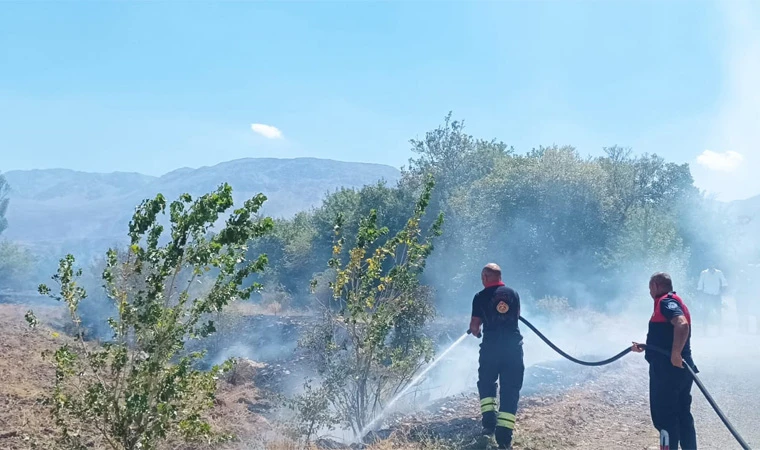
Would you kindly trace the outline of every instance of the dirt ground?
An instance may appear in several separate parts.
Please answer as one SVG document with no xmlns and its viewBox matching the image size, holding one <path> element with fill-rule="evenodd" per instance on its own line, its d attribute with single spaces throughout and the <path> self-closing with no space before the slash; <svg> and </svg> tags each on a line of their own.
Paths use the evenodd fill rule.
<svg viewBox="0 0 760 450">
<path fill-rule="evenodd" d="M 648 409 L 646 364 L 640 355 L 629 355 L 620 362 L 601 368 L 584 369 L 583 376 L 567 372 L 581 381 L 567 391 L 550 393 L 532 392 L 521 400 L 516 429 L 515 449 L 657 449 L 657 433 L 651 426 Z M 55 430 L 45 407 L 39 403 L 53 378 L 53 368 L 40 357 L 42 350 L 53 350 L 69 338 L 45 327 L 32 331 L 27 328 L 23 318 L 25 306 L 0 304 L 0 328 L 3 336 L 0 347 L 0 449 L 16 450 L 36 448 L 52 448 Z M 757 378 L 760 368 L 760 339 L 756 336 L 729 335 L 719 338 L 695 337 L 693 345 L 701 377 L 725 412 L 752 446 L 760 448 L 760 427 L 755 426 L 760 418 L 760 383 Z M 484 448 L 476 438 L 479 431 L 479 403 L 473 393 L 444 399 L 417 413 L 395 419 L 392 429 L 381 432 L 381 436 L 393 435 L 397 440 L 386 440 L 372 446 L 372 450 L 409 449 L 467 449 Z M 243 449 L 295 450 L 302 447 L 282 439 L 277 444 L 266 441 L 281 434 L 271 420 L 266 419 L 271 402 L 251 384 L 233 386 L 224 382 L 210 419 L 214 424 L 239 436 L 239 441 L 220 448 Z M 739 449 L 695 386 L 693 393 L 700 449 Z M 35 309 L 45 322 L 58 323 L 62 320 L 56 311 Z"/>
<path fill-rule="evenodd" d="M 47 407 L 40 403 L 52 385 L 55 373 L 52 365 L 41 357 L 43 351 L 53 351 L 63 344 L 73 342 L 70 338 L 48 326 L 41 326 L 34 330 L 29 329 L 24 318 L 27 307 L 20 305 L 0 304 L 0 328 L 2 335 L 0 342 L 0 438 L 0 450 L 45 449 L 53 448 L 56 432 Z M 210 421 L 219 428 L 237 435 L 243 442 L 257 442 L 261 435 L 273 429 L 270 423 L 260 414 L 255 413 L 251 410 L 266 410 L 271 404 L 251 385 L 234 385 L 222 382 L 216 406 L 210 415 Z M 35 312 L 42 323 L 58 324 L 63 322 L 58 309 L 34 307 Z M 241 448 L 238 442 L 218 448 L 223 449 Z M 204 449 L 204 446 L 183 447 L 183 449 Z"/>
<path fill-rule="evenodd" d="M 602 448 L 621 449 L 658 449 L 658 435 L 651 425 L 648 398 L 648 367 L 642 356 L 633 354 L 610 366 L 588 369 L 596 372 L 596 377 L 587 377 L 583 383 L 560 394 L 542 395 L 535 393 L 522 398 L 518 412 L 514 448 L 523 450 L 582 449 Z M 760 382 L 757 377 L 760 372 L 760 337 L 737 334 L 727 334 L 722 337 L 698 337 L 693 340 L 695 359 L 700 370 L 699 376 L 729 419 L 752 448 L 760 448 L 760 429 L 756 425 L 760 419 Z M 473 443 L 479 431 L 479 404 L 474 393 L 446 400 L 411 418 L 399 419 L 395 427 L 412 435 L 432 435 L 450 439 L 463 438 L 459 448 L 477 449 L 484 446 Z M 692 389 L 693 407 L 700 448 L 720 450 L 741 448 L 724 426 L 696 386 Z"/>
</svg>

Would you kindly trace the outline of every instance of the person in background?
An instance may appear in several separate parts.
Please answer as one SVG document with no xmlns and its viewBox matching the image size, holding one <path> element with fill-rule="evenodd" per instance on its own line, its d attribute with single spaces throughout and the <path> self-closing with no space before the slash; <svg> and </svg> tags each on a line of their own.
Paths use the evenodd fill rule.
<svg viewBox="0 0 760 450">
<path fill-rule="evenodd" d="M 495 264 L 488 264 L 482 269 L 481 280 L 484 287 L 473 299 L 471 320 L 469 330 L 476 337 L 481 337 L 481 324 L 483 340 L 480 346 L 478 377 L 477 385 L 481 404 L 483 434 L 489 436 L 495 433 L 498 449 L 510 449 L 511 445 L 520 391 L 523 383 L 524 369 L 522 339 L 518 324 L 520 313 L 520 299 L 518 293 L 504 284 L 502 280 L 500 267 Z M 499 398 L 497 415 L 497 380 L 499 384 Z"/>
<path fill-rule="evenodd" d="M 722 296 L 728 284 L 722 271 L 717 269 L 714 265 L 701 272 L 697 289 L 702 294 L 702 305 L 706 326 L 712 324 L 717 326 L 719 335 L 722 330 Z"/>
<path fill-rule="evenodd" d="M 691 316 L 686 305 L 673 289 L 672 279 L 668 274 L 660 272 L 653 275 L 649 282 L 650 295 L 654 301 L 654 310 L 650 320 L 645 349 L 641 344 L 634 342 L 631 350 L 638 353 L 645 351 L 645 358 L 649 364 L 649 381 L 650 408 L 653 425 L 661 434 L 661 443 L 668 443 L 670 449 L 677 450 L 680 444 L 682 450 L 697 450 L 697 442 L 693 416 L 690 410 L 692 401 L 691 390 L 694 378 L 683 365 L 688 364 L 694 372 L 699 373 L 692 358 L 690 341 L 691 333 Z M 655 351 L 655 347 L 669 352 L 669 356 Z"/>
</svg>

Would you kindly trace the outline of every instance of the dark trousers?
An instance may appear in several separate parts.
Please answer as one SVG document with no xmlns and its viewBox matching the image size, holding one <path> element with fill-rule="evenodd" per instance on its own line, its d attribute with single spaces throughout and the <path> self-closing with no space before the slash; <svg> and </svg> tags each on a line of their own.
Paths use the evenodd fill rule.
<svg viewBox="0 0 760 450">
<path fill-rule="evenodd" d="M 650 364 L 650 403 L 651 415 L 654 427 L 659 431 L 667 430 L 670 441 L 670 449 L 677 450 L 680 444 L 682 450 L 697 450 L 696 434 L 693 417 L 690 410 L 692 401 L 691 390 L 693 379 L 687 369 L 678 369 L 665 360 Z"/>
<path fill-rule="evenodd" d="M 701 314 L 703 318 L 703 322 L 707 325 L 712 325 L 716 326 L 720 329 L 722 329 L 722 295 L 712 295 L 703 293 L 701 301 L 703 302 Z"/>
<path fill-rule="evenodd" d="M 520 392 L 522 387 L 524 374 L 523 351 L 522 344 L 514 342 L 484 342 L 480 348 L 478 389 L 481 401 L 482 421 L 483 427 L 487 429 L 495 429 L 496 440 L 500 448 L 509 448 L 512 438 Z M 498 415 L 496 405 L 497 381 L 499 386 Z"/>
</svg>

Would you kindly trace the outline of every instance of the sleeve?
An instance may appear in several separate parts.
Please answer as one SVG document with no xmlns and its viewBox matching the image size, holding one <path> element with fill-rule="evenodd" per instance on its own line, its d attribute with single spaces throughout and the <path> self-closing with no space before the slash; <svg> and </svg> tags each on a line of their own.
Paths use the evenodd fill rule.
<svg viewBox="0 0 760 450">
<path fill-rule="evenodd" d="M 516 307 L 517 312 L 519 317 L 521 312 L 520 305 L 521 303 L 519 295 L 515 290 L 514 295 L 514 300 L 515 305 L 510 306 L 512 307 Z"/>
<path fill-rule="evenodd" d="M 472 317 L 476 317 L 482 319 L 483 319 L 483 315 L 482 310 L 479 306 L 478 303 L 478 297 L 477 295 L 473 297 L 472 306 Z"/>
<path fill-rule="evenodd" d="M 678 302 L 672 299 L 666 298 L 660 301 L 660 308 L 661 312 L 665 318 L 669 321 L 676 317 L 685 315 L 681 307 Z"/>
</svg>

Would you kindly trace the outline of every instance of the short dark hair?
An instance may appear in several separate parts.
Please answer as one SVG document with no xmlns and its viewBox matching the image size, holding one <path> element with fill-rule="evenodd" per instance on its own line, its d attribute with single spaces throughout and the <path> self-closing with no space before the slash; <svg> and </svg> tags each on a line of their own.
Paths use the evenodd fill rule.
<svg viewBox="0 0 760 450">
<path fill-rule="evenodd" d="M 659 272 L 652 275 L 650 279 L 650 283 L 653 283 L 662 288 L 666 288 L 668 293 L 673 291 L 673 285 L 671 276 L 667 273 L 663 272 Z"/>
<path fill-rule="evenodd" d="M 484 267 L 482 271 L 486 276 L 488 278 L 497 278 L 501 279 L 502 274 L 501 269 L 497 264 L 493 263 L 489 263 Z"/>
</svg>

